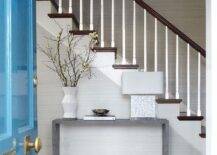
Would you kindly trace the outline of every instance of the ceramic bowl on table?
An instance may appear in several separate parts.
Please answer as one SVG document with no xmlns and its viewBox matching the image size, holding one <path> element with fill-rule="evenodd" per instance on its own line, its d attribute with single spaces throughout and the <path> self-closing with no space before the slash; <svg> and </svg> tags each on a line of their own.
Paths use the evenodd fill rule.
<svg viewBox="0 0 217 155">
<path fill-rule="evenodd" d="M 95 115 L 98 116 L 106 116 L 109 112 L 109 110 L 105 109 L 94 109 L 92 110 Z"/>
</svg>

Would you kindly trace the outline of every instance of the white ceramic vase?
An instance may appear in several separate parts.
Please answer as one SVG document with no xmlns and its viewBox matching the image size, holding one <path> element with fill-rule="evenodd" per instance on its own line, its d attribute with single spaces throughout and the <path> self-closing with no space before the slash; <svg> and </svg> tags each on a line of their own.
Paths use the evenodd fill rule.
<svg viewBox="0 0 217 155">
<path fill-rule="evenodd" d="M 77 96 L 78 88 L 76 87 L 63 87 L 64 97 L 62 101 L 63 111 L 64 111 L 63 118 L 77 118 Z"/>
</svg>

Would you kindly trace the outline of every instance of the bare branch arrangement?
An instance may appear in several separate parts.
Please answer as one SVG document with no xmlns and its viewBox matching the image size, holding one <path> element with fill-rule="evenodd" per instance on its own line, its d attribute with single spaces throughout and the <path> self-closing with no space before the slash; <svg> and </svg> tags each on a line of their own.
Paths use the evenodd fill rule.
<svg viewBox="0 0 217 155">
<path fill-rule="evenodd" d="M 63 37 L 63 33 L 64 29 L 60 28 L 61 29 L 57 36 L 53 38 L 47 38 L 48 43 L 45 49 L 39 47 L 39 50 L 43 52 L 49 59 L 48 64 L 46 65 L 48 68 L 56 73 L 62 83 L 63 88 L 64 87 L 75 87 L 77 86 L 80 79 L 87 76 L 88 76 L 90 79 L 92 75 L 91 70 L 92 69 L 91 65 L 94 59 L 95 53 L 92 49 L 97 43 L 98 45 L 98 34 L 95 32 L 89 34 L 90 38 L 89 45 L 86 47 L 81 48 L 77 48 L 79 42 L 81 38 L 76 37 L 76 38 L 66 30 L 68 35 L 64 36 Z M 52 49 L 51 43 L 54 43 L 56 47 Z M 65 49 L 63 48 L 66 47 Z"/>
</svg>

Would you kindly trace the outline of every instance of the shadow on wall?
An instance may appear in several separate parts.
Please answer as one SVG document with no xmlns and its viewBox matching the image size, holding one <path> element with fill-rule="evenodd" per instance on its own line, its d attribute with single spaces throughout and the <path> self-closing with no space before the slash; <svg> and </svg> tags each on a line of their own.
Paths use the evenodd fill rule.
<svg viewBox="0 0 217 155">
<path fill-rule="evenodd" d="M 201 155 L 205 155 L 205 151 L 205 149 L 202 149 L 206 146 L 201 146 L 201 148 L 204 152 L 202 152 L 197 148 L 190 143 L 189 143 L 190 141 L 195 142 L 197 141 L 195 139 L 195 141 L 191 139 L 191 140 L 184 138 L 186 137 L 186 133 L 184 136 L 177 132 L 170 126 L 170 146 L 169 151 L 171 155 Z M 197 140 L 199 136 L 195 131 L 193 133 L 191 132 L 190 134 L 197 134 Z M 196 144 L 195 145 L 199 146 L 201 145 Z M 204 140 L 200 138 L 200 139 L 201 141 Z M 191 136 L 192 135 L 188 136 L 191 137 Z M 203 145 L 205 144 L 204 142 Z"/>
</svg>

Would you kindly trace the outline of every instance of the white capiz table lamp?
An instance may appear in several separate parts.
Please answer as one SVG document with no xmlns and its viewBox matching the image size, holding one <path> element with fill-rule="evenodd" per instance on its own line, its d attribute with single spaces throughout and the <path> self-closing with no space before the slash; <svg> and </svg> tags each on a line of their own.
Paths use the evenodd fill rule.
<svg viewBox="0 0 217 155">
<path fill-rule="evenodd" d="M 164 94 L 163 93 L 163 89 L 164 91 L 163 84 L 163 72 L 124 72 L 122 75 L 122 94 L 126 94 L 131 96 L 131 118 L 148 117 L 157 117 L 157 110 L 156 95 Z"/>
</svg>

